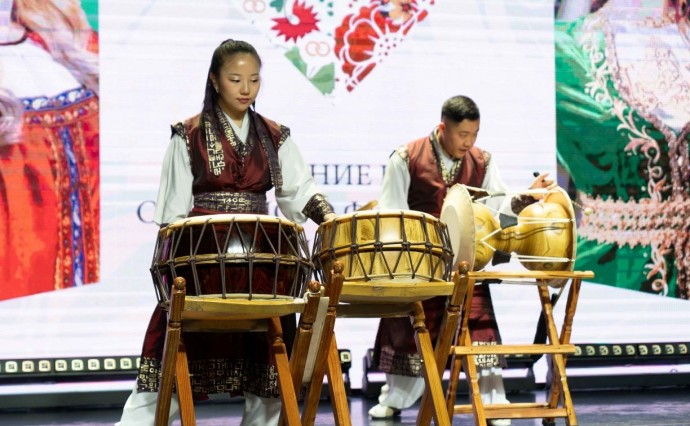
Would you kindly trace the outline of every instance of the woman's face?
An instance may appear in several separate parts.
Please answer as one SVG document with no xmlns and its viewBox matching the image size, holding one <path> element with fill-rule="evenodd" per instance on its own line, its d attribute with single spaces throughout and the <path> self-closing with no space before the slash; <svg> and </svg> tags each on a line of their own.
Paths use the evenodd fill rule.
<svg viewBox="0 0 690 426">
<path fill-rule="evenodd" d="M 260 68 L 259 64 L 254 56 L 248 53 L 239 53 L 230 57 L 221 67 L 217 75 L 211 74 L 211 79 L 219 95 L 219 103 L 222 110 L 232 118 L 237 121 L 241 121 L 248 108 L 250 107 L 257 97 L 260 87 Z"/>
</svg>

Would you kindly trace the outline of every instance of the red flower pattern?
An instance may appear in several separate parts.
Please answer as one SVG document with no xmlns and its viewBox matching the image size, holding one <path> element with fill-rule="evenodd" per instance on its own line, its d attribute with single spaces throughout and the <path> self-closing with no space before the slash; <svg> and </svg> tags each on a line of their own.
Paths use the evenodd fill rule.
<svg viewBox="0 0 690 426">
<path fill-rule="evenodd" d="M 276 31 L 280 36 L 284 36 L 287 41 L 294 40 L 295 42 L 300 38 L 313 31 L 318 30 L 318 25 L 317 13 L 314 11 L 312 6 L 308 6 L 304 3 L 295 2 L 292 12 L 293 17 L 297 19 L 296 23 L 290 22 L 289 18 L 274 18 L 275 25 L 271 29 Z"/>
<path fill-rule="evenodd" d="M 345 83 L 347 90 L 352 91 L 389 53 L 394 48 L 400 43 L 414 24 L 423 20 L 428 15 L 425 10 L 419 11 L 416 0 L 380 0 L 371 2 L 368 6 L 361 7 L 357 13 L 346 16 L 335 32 L 335 53 L 342 65 L 343 72 L 349 77 Z"/>
</svg>

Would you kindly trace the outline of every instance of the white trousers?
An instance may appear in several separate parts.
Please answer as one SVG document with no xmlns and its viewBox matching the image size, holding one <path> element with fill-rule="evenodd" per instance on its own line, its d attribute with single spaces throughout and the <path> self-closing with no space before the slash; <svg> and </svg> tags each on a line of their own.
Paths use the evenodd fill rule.
<svg viewBox="0 0 690 426">
<path fill-rule="evenodd" d="M 484 404 L 504 404 L 509 403 L 506 397 L 501 367 L 486 367 L 478 369 L 478 379 L 481 397 Z"/>
<path fill-rule="evenodd" d="M 423 378 L 412 377 L 390 374 L 386 374 L 386 378 L 387 386 L 383 388 L 378 402 L 382 405 L 396 409 L 406 409 L 413 405 L 422 395 L 425 388 L 425 383 Z M 488 367 L 484 368 L 478 368 L 478 373 L 480 392 L 483 403 L 490 404 L 507 403 L 501 367 Z"/>
<path fill-rule="evenodd" d="M 386 386 L 382 388 L 381 394 L 379 398 L 379 404 L 396 409 L 403 409 L 412 406 L 423 394 L 425 387 L 425 383 L 423 378 L 404 376 L 400 375 L 386 374 Z"/>
<path fill-rule="evenodd" d="M 154 392 L 140 392 L 135 388 L 128 398 L 124 406 L 121 419 L 115 426 L 153 426 L 155 418 L 156 405 L 158 393 Z M 264 398 L 245 392 L 244 394 L 245 402 L 241 426 L 273 426 L 278 424 L 281 408 L 281 402 L 279 398 Z M 179 407 L 176 396 L 174 394 L 171 402 L 169 424 L 170 426 L 179 413 Z"/>
</svg>

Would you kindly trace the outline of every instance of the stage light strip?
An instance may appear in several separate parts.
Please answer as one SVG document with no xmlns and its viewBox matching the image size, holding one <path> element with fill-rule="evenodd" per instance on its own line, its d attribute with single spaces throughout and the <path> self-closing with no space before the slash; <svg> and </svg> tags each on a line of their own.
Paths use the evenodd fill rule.
<svg viewBox="0 0 690 426">
<path fill-rule="evenodd" d="M 137 374 L 140 364 L 140 356 L 121 356 L 119 357 L 87 357 L 24 359 L 14 359 L 0 360 L 0 382 L 4 379 L 38 377 L 53 377 L 65 375 L 76 375 L 97 373 L 104 374 L 108 373 L 117 374 L 128 373 Z M 342 368 L 345 373 L 351 366 L 352 355 L 349 349 L 338 350 Z"/>
<path fill-rule="evenodd" d="M 139 370 L 140 360 L 140 356 L 121 356 L 117 357 L 75 357 L 28 359 L 16 359 L 0 360 L 0 379 L 36 376 L 42 376 L 69 375 L 87 373 L 133 373 Z"/>
<path fill-rule="evenodd" d="M 579 344 L 575 345 L 575 353 L 572 357 L 631 357 L 640 356 L 645 357 L 649 356 L 658 357 L 663 356 L 680 357 L 689 356 L 690 343 L 680 343 L 631 343 L 609 344 Z"/>
</svg>

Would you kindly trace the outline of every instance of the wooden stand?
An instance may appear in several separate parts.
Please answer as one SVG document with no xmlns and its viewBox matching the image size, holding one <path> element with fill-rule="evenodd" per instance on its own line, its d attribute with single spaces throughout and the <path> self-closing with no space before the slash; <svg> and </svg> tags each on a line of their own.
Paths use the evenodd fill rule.
<svg viewBox="0 0 690 426">
<path fill-rule="evenodd" d="M 575 313 L 582 279 L 594 278 L 594 274 L 589 271 L 583 272 L 571 271 L 555 272 L 535 271 L 513 272 L 469 272 L 466 264 L 461 266 L 459 279 L 462 287 L 466 288 L 460 314 L 461 327 L 456 345 L 451 347 L 447 343 L 449 337 L 455 330 L 452 321 L 442 330 L 443 336 L 439 338 L 436 351 L 440 358 L 444 353 L 452 355 L 452 365 L 449 385 L 446 395 L 447 408 L 450 418 L 454 414 L 473 414 L 476 425 L 485 426 L 488 419 L 543 418 L 544 425 L 555 424 L 554 418 L 565 418 L 567 426 L 578 425 L 566 377 L 565 368 L 567 355 L 574 353 L 575 347 L 570 342 L 573 318 Z M 477 280 L 497 280 L 534 279 L 546 323 L 548 344 L 497 345 L 489 346 L 472 346 L 468 324 L 474 287 Z M 506 355 L 511 354 L 551 354 L 553 361 L 552 382 L 550 386 L 550 394 L 546 403 L 484 404 L 481 399 L 474 356 L 482 354 Z M 553 310 L 548 289 L 550 280 L 571 280 L 563 324 L 559 336 L 553 316 Z M 457 386 L 461 369 L 464 369 L 468 383 L 470 404 L 464 405 L 455 405 Z M 428 403 L 423 400 L 418 417 L 418 424 L 427 425 L 430 420 Z M 444 365 L 445 361 L 441 363 L 437 358 L 437 365 Z"/>
<path fill-rule="evenodd" d="M 172 296 L 168 310 L 168 324 L 166 332 L 164 352 L 161 369 L 161 377 L 156 409 L 155 426 L 167 426 L 174 383 L 175 384 L 179 401 L 181 422 L 183 426 L 192 426 L 196 424 L 185 345 L 182 339 L 182 331 L 211 332 L 265 331 L 269 334 L 271 345 L 271 353 L 276 365 L 282 404 L 282 421 L 292 426 L 300 425 L 300 417 L 296 394 L 304 371 L 304 361 L 311 341 L 312 327 L 321 295 L 319 283 L 311 281 L 306 299 L 285 297 L 273 298 L 256 295 L 250 300 L 239 295 L 231 295 L 235 298 L 225 298 L 210 296 L 186 296 L 186 281 L 179 276 L 174 282 Z M 283 341 L 280 316 L 301 313 L 291 360 L 297 360 L 290 365 L 286 348 Z"/>
<path fill-rule="evenodd" d="M 365 318 L 381 318 L 409 316 L 415 331 L 415 339 L 418 351 L 421 357 L 426 388 L 425 394 L 431 404 L 430 412 L 437 425 L 451 425 L 446 407 L 441 380 L 433 347 L 428 331 L 425 326 L 422 301 L 437 296 L 450 296 L 457 304 L 448 306 L 449 314 L 458 317 L 459 303 L 464 297 L 464 289 L 456 273 L 453 282 L 416 282 L 412 283 L 372 281 L 368 282 L 342 281 L 342 266 L 336 263 L 331 285 L 342 286 L 340 297 L 330 297 L 329 315 L 331 319 L 326 321 L 330 338 L 323 338 L 321 343 L 323 350 L 319 355 L 310 386 L 305 399 L 302 421 L 304 425 L 313 425 L 316 415 L 324 374 L 327 374 L 334 416 L 334 425 L 351 425 L 348 406 L 335 337 L 332 331 L 336 317 Z M 448 351 L 446 351 L 442 366 L 446 363 Z M 331 290 L 327 288 L 326 295 Z"/>
</svg>

